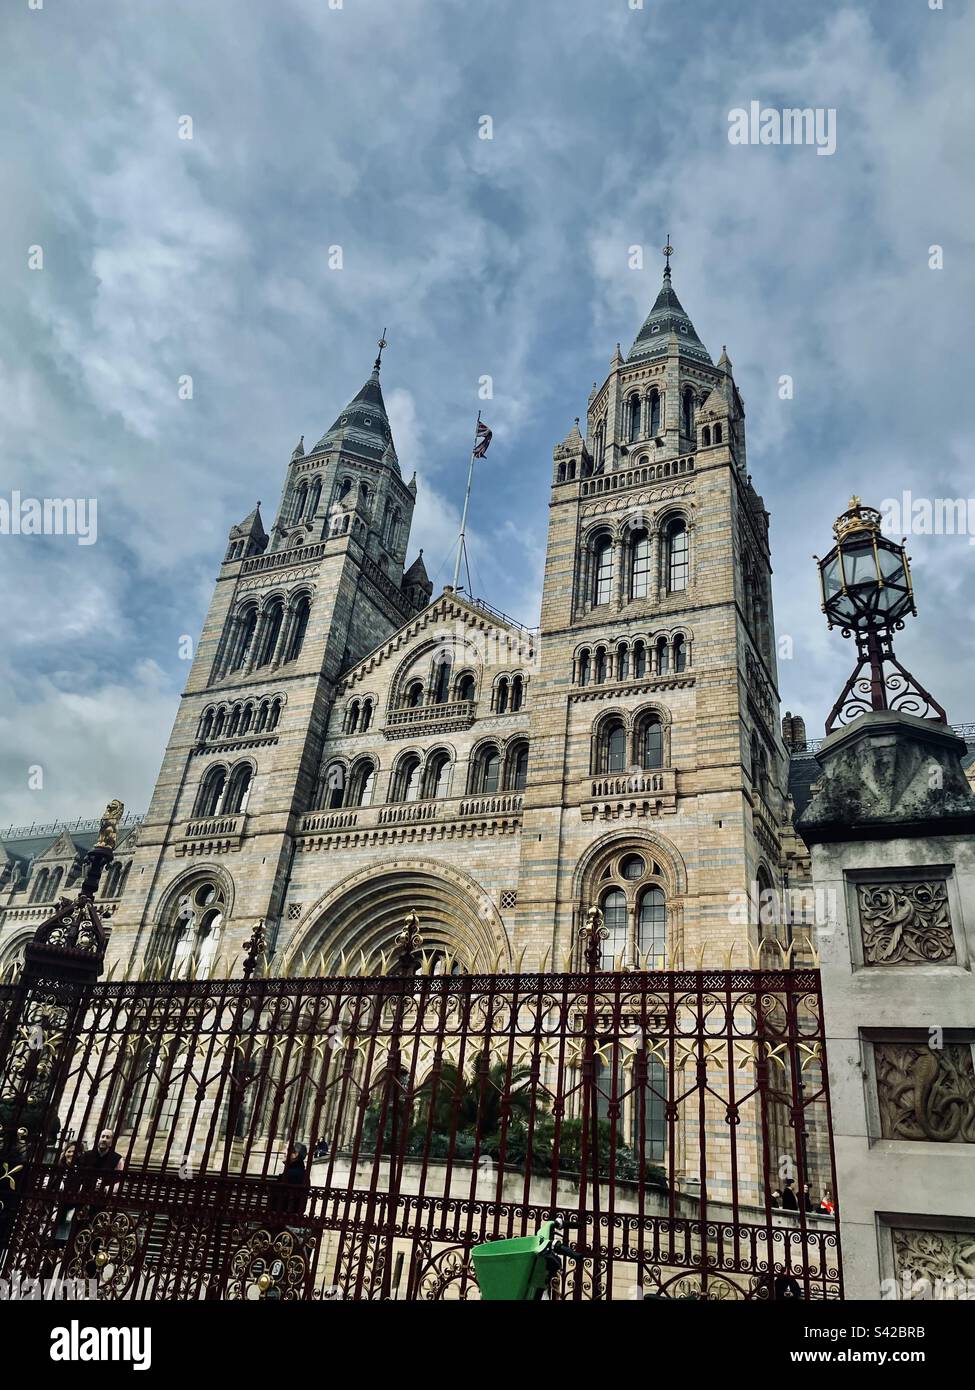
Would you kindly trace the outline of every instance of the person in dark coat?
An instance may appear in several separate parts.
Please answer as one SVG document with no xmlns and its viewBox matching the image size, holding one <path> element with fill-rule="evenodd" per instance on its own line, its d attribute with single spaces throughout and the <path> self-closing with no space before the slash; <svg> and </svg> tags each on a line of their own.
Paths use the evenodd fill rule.
<svg viewBox="0 0 975 1390">
<path fill-rule="evenodd" d="M 782 1192 L 782 1209 L 798 1211 L 799 1207 L 798 1198 L 794 1186 L 794 1179 L 788 1177 L 785 1181 Z"/>
<path fill-rule="evenodd" d="M 295 1143 L 289 1150 L 283 1171 L 277 1176 L 277 1182 L 283 1185 L 285 1189 L 278 1200 L 273 1203 L 275 1209 L 286 1212 L 290 1215 L 299 1215 L 304 1212 L 310 1180 L 307 1163 L 307 1147 L 301 1143 Z"/>
</svg>

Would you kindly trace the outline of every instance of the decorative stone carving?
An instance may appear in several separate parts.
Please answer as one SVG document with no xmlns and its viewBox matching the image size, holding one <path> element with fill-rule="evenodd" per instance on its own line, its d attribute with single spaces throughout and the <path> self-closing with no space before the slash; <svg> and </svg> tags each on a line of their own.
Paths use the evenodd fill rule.
<svg viewBox="0 0 975 1390">
<path fill-rule="evenodd" d="M 882 1137 L 889 1139 L 965 1143 L 975 1143 L 975 1071 L 973 1067 L 971 1046 L 967 1043 L 947 1044 L 937 1051 L 920 1040 L 916 1043 L 879 1042 L 874 1045 L 875 1067 Z"/>
<path fill-rule="evenodd" d="M 919 1229 L 895 1229 L 893 1233 L 894 1259 L 897 1276 L 904 1284 L 904 1297 L 909 1300 L 931 1298 L 931 1288 L 940 1281 L 949 1281 L 953 1286 L 963 1281 L 969 1289 L 975 1279 L 975 1231 L 954 1232 Z M 912 1289 L 908 1281 L 917 1285 Z"/>
<path fill-rule="evenodd" d="M 955 962 L 955 948 L 951 925 L 946 884 L 943 880 L 906 881 L 883 884 L 862 883 L 856 886 L 865 965 L 948 963 Z"/>
</svg>

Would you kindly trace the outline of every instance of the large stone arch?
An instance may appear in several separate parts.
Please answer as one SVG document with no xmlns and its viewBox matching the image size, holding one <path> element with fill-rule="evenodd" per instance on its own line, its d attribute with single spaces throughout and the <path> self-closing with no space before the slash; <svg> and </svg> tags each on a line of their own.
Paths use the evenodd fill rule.
<svg viewBox="0 0 975 1390">
<path fill-rule="evenodd" d="M 298 925 L 285 953 L 285 967 L 302 954 L 311 962 L 324 955 L 324 972 L 334 973 L 344 953 L 351 969 L 358 966 L 362 955 L 375 968 L 383 951 L 389 953 L 409 913 L 417 912 L 424 951 L 449 953 L 467 970 L 511 969 L 511 946 L 498 910 L 490 895 L 469 875 L 434 859 L 409 858 L 363 868 L 344 879 L 320 899 Z"/>
</svg>

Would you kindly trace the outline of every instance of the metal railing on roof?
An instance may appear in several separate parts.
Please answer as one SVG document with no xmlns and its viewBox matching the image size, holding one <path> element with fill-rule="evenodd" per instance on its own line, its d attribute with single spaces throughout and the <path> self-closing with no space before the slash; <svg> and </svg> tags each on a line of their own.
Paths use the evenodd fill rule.
<svg viewBox="0 0 975 1390">
<path fill-rule="evenodd" d="M 32 823 L 28 825 L 12 825 L 0 831 L 0 841 L 11 841 L 45 836 L 66 831 L 70 833 L 81 833 L 99 830 L 101 821 L 97 818 L 79 818 L 75 820 L 60 820 L 44 823 Z M 119 828 L 132 828 L 142 822 L 144 813 L 127 813 L 119 820 Z"/>
<path fill-rule="evenodd" d="M 790 756 L 794 758 L 812 757 L 821 747 L 825 740 L 821 738 L 807 739 L 804 745 L 798 749 L 790 750 Z M 950 725 L 951 729 L 960 737 L 969 742 L 975 741 L 975 723 L 958 723 Z"/>
</svg>

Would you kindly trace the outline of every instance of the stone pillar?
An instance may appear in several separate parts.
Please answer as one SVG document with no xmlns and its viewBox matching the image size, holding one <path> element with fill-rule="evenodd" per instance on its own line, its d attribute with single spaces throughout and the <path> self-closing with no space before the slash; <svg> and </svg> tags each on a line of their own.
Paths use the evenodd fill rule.
<svg viewBox="0 0 975 1390">
<path fill-rule="evenodd" d="M 975 799 L 959 761 L 966 745 L 944 723 L 889 711 L 868 712 L 826 738 L 817 757 L 823 776 L 796 827 L 811 851 L 818 949 L 820 953 L 845 1297 L 855 1299 L 904 1296 L 904 1277 L 957 1278 L 963 1246 L 975 1244 L 975 1080 L 971 1048 L 975 1012 L 975 855 Z"/>
</svg>

